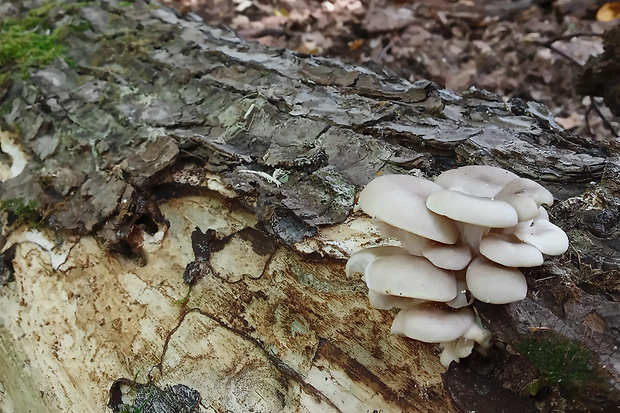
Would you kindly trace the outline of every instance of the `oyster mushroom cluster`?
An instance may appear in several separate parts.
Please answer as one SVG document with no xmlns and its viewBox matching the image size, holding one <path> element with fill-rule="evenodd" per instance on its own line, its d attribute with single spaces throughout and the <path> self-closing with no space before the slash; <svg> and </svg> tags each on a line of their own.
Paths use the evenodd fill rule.
<svg viewBox="0 0 620 413">
<path fill-rule="evenodd" d="M 406 175 L 385 175 L 372 180 L 360 193 L 359 206 L 366 213 L 376 219 L 383 236 L 397 238 L 402 246 L 381 246 L 363 249 L 351 256 L 346 265 L 346 274 L 361 273 L 369 289 L 369 304 L 378 309 L 401 308 L 393 322 L 390 332 L 430 343 L 439 343 L 442 349 L 441 361 L 445 366 L 471 354 L 475 341 L 485 347 L 491 338 L 470 306 L 475 299 L 488 303 L 504 304 L 524 299 L 527 293 L 527 282 L 518 267 L 533 267 L 543 264 L 543 255 L 560 255 L 568 249 L 568 238 L 560 228 L 550 222 L 543 206 L 553 204 L 553 195 L 539 184 L 497 167 L 485 166 L 466 166 L 444 172 L 433 181 Z"/>
</svg>

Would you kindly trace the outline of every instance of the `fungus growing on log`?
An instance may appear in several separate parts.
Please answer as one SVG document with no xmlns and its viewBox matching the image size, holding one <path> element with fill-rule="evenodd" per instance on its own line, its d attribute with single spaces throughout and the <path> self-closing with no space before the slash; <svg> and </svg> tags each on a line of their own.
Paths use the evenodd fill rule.
<svg viewBox="0 0 620 413">
<path fill-rule="evenodd" d="M 359 207 L 375 219 L 383 236 L 397 239 L 402 246 L 383 246 L 363 249 L 351 255 L 346 267 L 347 274 L 361 273 L 368 287 L 371 306 L 380 309 L 401 308 L 392 325 L 391 332 L 421 341 L 440 344 L 442 351 L 440 360 L 445 366 L 471 354 L 475 341 L 484 347 L 489 345 L 490 335 L 469 305 L 476 299 L 486 303 L 505 304 L 523 299 L 527 293 L 527 281 L 517 267 L 530 267 L 542 265 L 544 255 L 560 255 L 568 249 L 568 238 L 560 228 L 552 224 L 544 207 L 553 204 L 553 195 L 539 184 L 497 167 L 485 166 L 466 166 L 441 173 L 433 182 L 407 175 L 385 175 L 372 180 L 359 195 Z"/>
</svg>

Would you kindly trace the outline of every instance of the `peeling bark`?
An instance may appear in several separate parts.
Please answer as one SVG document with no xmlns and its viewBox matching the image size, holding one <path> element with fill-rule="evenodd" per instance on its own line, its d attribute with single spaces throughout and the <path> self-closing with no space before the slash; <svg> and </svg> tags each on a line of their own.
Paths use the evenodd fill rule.
<svg viewBox="0 0 620 413">
<path fill-rule="evenodd" d="M 510 101 L 473 88 L 462 96 L 427 81 L 411 83 L 378 68 L 359 66 L 246 43 L 224 28 L 209 28 L 191 16 L 181 17 L 153 3 L 108 1 L 84 5 L 67 14 L 59 4 L 45 17 L 52 26 L 88 24 L 88 31 L 69 31 L 63 39 L 67 54 L 42 68 L 31 68 L 29 78 L 16 72 L 0 87 L 1 127 L 2 157 L 0 200 L 38 201 L 41 231 L 9 223 L 10 211 L 3 220 L 3 268 L 10 263 L 14 279 L 1 289 L 0 365 L 1 404 L 9 412 L 29 400 L 43 411 L 92 410 L 107 403 L 108 391 L 119 377 L 166 386 L 183 385 L 200 393 L 200 411 L 458 411 L 471 408 L 477 383 L 486 383 L 501 396 L 505 387 L 521 404 L 531 406 L 525 387 L 511 371 L 537 371 L 514 351 L 514 343 L 535 329 L 551 329 L 592 350 L 608 382 L 572 405 L 594 411 L 618 405 L 620 298 L 620 161 L 613 148 L 562 130 L 545 107 L 534 102 Z M 381 241 L 367 218 L 353 211 L 356 190 L 380 173 L 411 173 L 433 176 L 450 167 L 466 163 L 498 165 L 550 187 L 558 201 L 549 213 L 570 234 L 570 252 L 528 272 L 530 293 L 524 301 L 505 306 L 477 305 L 478 312 L 497 340 L 489 355 L 475 355 L 462 363 L 473 373 L 451 367 L 444 377 L 435 346 L 388 335 L 393 314 L 369 308 L 363 281 L 344 275 L 343 262 L 353 250 Z M 0 13 L 24 13 L 30 2 L 16 2 L 15 8 L 0 8 Z M 453 378 L 470 377 L 471 381 L 454 386 Z M 24 156 L 15 155 L 11 141 Z"/>
</svg>

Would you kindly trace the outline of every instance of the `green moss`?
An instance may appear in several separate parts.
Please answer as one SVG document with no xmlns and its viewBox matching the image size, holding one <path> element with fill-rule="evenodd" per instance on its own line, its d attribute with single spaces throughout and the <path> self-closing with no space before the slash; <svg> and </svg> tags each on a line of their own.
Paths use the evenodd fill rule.
<svg viewBox="0 0 620 413">
<path fill-rule="evenodd" d="M 129 392 L 134 394 L 135 399 L 133 404 L 123 404 L 121 410 L 120 408 L 119 413 L 142 413 L 147 406 L 152 400 L 154 396 L 153 392 L 150 388 L 150 386 L 155 386 L 151 383 L 141 384 L 136 381 L 137 380 L 138 372 L 134 376 L 134 380 Z M 137 404 L 138 400 L 136 400 L 140 397 L 144 399 L 140 404 Z"/>
<path fill-rule="evenodd" d="M 173 302 L 176 305 L 185 306 L 189 302 L 190 296 L 192 290 L 192 286 L 190 285 L 187 293 L 185 296 Z"/>
<path fill-rule="evenodd" d="M 9 213 L 9 220 L 18 224 L 16 225 L 28 224 L 32 227 L 39 227 L 40 225 L 41 217 L 37 210 L 38 206 L 37 201 L 32 200 L 26 203 L 23 199 L 8 199 L 10 200 L 5 200 L 0 203 L 0 210 L 4 211 Z"/>
<path fill-rule="evenodd" d="M 49 64 L 55 59 L 64 55 L 65 49 L 61 42 L 69 32 L 82 32 L 91 27 L 86 21 L 76 25 L 62 25 L 58 27 L 54 27 L 49 16 L 53 8 L 58 5 L 54 2 L 46 2 L 42 7 L 29 11 L 22 19 L 5 19 L 0 25 L 0 73 L 0 83 L 6 79 L 8 71 L 2 67 L 10 64 L 16 66 L 23 77 L 27 77 L 29 68 L 43 67 Z M 63 6 L 66 13 L 74 12 L 76 8 L 84 7 L 85 3 Z"/>
<path fill-rule="evenodd" d="M 92 29 L 92 27 L 90 23 L 86 21 L 83 21 L 79 23 L 74 25 L 70 25 L 70 31 L 76 33 L 82 33 Z"/>
<path fill-rule="evenodd" d="M 429 107 L 424 114 L 428 116 L 433 117 L 440 119 L 447 119 L 447 116 L 443 113 L 444 107 L 443 103 L 442 105 L 433 106 Z"/>
<path fill-rule="evenodd" d="M 15 122 L 10 125 L 11 129 L 11 131 L 18 135 L 18 136 L 22 136 L 22 130 L 23 130 L 21 122 Z"/>
<path fill-rule="evenodd" d="M 9 114 L 12 112 L 13 108 L 13 100 L 11 100 L 6 102 L 0 106 L 0 114 L 3 115 Z M 0 80 L 0 84 L 2 83 Z"/>
<path fill-rule="evenodd" d="M 516 343 L 517 350 L 530 361 L 538 369 L 540 377 L 528 385 L 527 389 L 532 394 L 537 394 L 539 390 L 545 387 L 555 387 L 561 390 L 567 390 L 574 395 L 592 385 L 599 385 L 602 381 L 602 377 L 596 365 L 592 352 L 588 349 L 556 333 L 550 333 L 545 332 L 527 336 Z"/>
<path fill-rule="evenodd" d="M 149 401 L 145 401 L 142 405 L 138 406 L 124 405 L 122 408 L 119 412 L 120 413 L 142 413 L 148 402 Z"/>
<path fill-rule="evenodd" d="M 24 74 L 27 68 L 42 66 L 50 63 L 65 51 L 63 46 L 59 44 L 58 31 L 49 26 L 45 19 L 46 15 L 54 5 L 50 3 L 40 8 L 28 12 L 22 20 L 6 19 L 0 27 L 0 67 L 11 62 L 19 66 Z"/>
</svg>

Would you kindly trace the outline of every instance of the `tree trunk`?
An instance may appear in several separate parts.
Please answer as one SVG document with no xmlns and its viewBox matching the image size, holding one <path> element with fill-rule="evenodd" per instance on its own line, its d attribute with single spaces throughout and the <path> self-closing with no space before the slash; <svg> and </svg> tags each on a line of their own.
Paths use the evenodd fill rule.
<svg viewBox="0 0 620 413">
<path fill-rule="evenodd" d="M 182 18 L 153 2 L 108 0 L 97 4 L 58 1 L 26 16 L 41 20 L 23 33 L 44 29 L 64 46 L 52 60 L 7 60 L 0 94 L 2 161 L 0 192 L 4 212 L 1 266 L 8 280 L 1 289 L 0 404 L 4 411 L 102 411 L 107 403 L 118 412 L 122 402 L 150 408 L 168 397 L 177 400 L 173 411 L 344 412 L 485 411 L 530 410 L 559 403 L 593 411 L 617 406 L 619 373 L 620 162 L 612 147 L 564 132 L 543 105 L 516 99 L 506 102 L 488 92 L 472 89 L 462 97 L 425 80 L 413 84 L 379 68 L 349 64 L 246 43 L 225 28 L 208 28 L 191 16 Z M 475 354 L 447 370 L 439 363 L 437 346 L 389 335 L 393 313 L 369 307 L 363 280 L 344 275 L 344 262 L 351 252 L 380 241 L 369 218 L 353 210 L 356 190 L 380 173 L 411 173 L 432 176 L 461 163 L 498 165 L 550 187 L 558 201 L 550 210 L 553 221 L 570 234 L 570 252 L 528 272 L 530 292 L 525 300 L 505 306 L 476 305 L 483 321 L 494 334 L 495 344 L 486 354 Z M 593 351 L 600 370 L 596 387 L 589 379 L 573 382 L 585 392 L 570 393 L 571 387 L 547 384 L 549 391 L 530 397 L 531 385 L 549 374 L 517 351 L 518 343 L 538 330 L 553 331 Z M 32 1 L 0 5 L 0 16 L 23 22 Z"/>
</svg>

